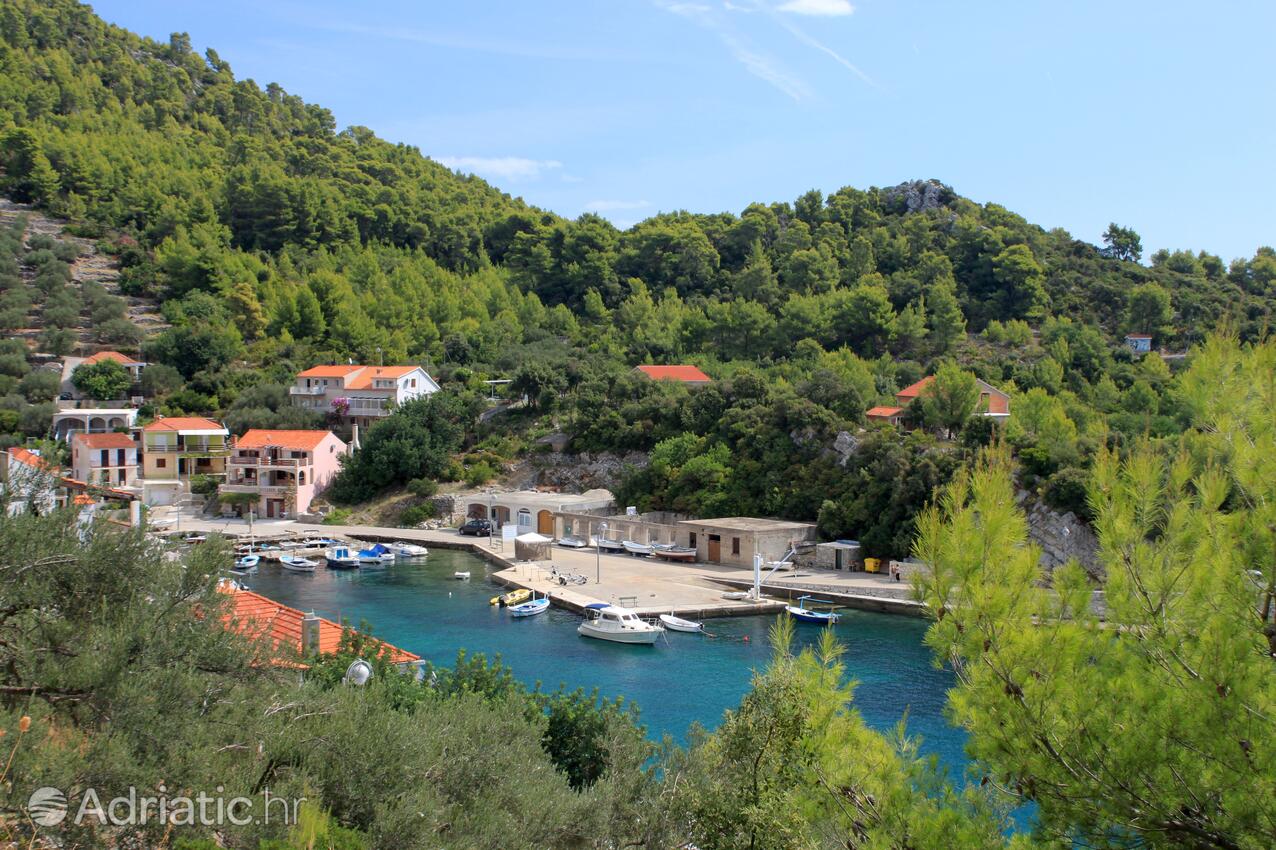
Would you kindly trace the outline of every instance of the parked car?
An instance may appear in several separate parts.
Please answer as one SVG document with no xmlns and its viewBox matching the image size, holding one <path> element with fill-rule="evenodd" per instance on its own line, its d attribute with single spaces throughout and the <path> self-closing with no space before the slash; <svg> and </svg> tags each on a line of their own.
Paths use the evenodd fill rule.
<svg viewBox="0 0 1276 850">
<path fill-rule="evenodd" d="M 482 536 L 489 535 L 493 529 L 490 521 L 486 519 L 472 518 L 463 524 L 459 530 L 459 534 L 465 536 Z"/>
</svg>

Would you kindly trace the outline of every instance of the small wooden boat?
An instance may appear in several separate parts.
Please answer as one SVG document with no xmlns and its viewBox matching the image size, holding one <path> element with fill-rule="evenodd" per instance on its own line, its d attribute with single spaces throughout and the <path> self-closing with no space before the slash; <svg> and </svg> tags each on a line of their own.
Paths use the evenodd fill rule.
<svg viewBox="0 0 1276 850">
<path fill-rule="evenodd" d="M 633 556 L 640 557 L 644 557 L 653 554 L 653 545 L 640 543 L 635 541 L 625 540 L 621 544 L 624 550 Z"/>
<path fill-rule="evenodd" d="M 703 632 L 703 623 L 692 621 L 680 618 L 672 614 L 662 614 L 658 617 L 660 621 L 666 629 L 682 632 L 695 633 Z"/>
<path fill-rule="evenodd" d="M 381 544 L 375 544 L 374 546 L 358 551 L 358 559 L 360 567 L 371 568 L 378 568 L 387 566 L 394 563 L 396 557 L 388 548 Z"/>
<path fill-rule="evenodd" d="M 508 610 L 512 617 L 521 618 L 530 617 L 544 612 L 550 605 L 550 601 L 547 596 L 539 598 L 533 598 L 525 602 L 515 605 L 510 606 Z"/>
<path fill-rule="evenodd" d="M 799 605 L 787 605 L 785 609 L 789 615 L 798 621 L 825 625 L 829 625 L 838 622 L 840 615 L 830 607 L 828 610 L 820 610 L 807 607 L 807 603 L 831 606 L 837 604 L 829 600 L 824 600 L 809 596 L 798 597 Z"/>
<path fill-rule="evenodd" d="M 595 543 L 596 546 L 599 550 L 607 552 L 620 552 L 625 551 L 625 547 L 621 541 L 610 540 L 603 538 L 598 538 Z"/>
<path fill-rule="evenodd" d="M 697 557 L 697 550 L 693 548 L 679 546 L 672 544 L 657 544 L 652 547 L 653 553 L 656 557 L 671 561 L 686 562 L 694 562 Z"/>
<path fill-rule="evenodd" d="M 724 599 L 736 601 L 748 599 L 750 594 L 746 591 L 729 591 L 721 594 L 722 598 Z"/>
<path fill-rule="evenodd" d="M 328 569 L 343 570 L 359 569 L 360 564 L 358 556 L 346 547 L 335 547 L 325 551 L 325 562 Z"/>
<path fill-rule="evenodd" d="M 294 572 L 313 573 L 317 565 L 316 561 L 303 557 L 288 555 L 281 555 L 279 558 L 280 565 L 286 570 Z"/>
<path fill-rule="evenodd" d="M 591 543 L 588 539 L 584 539 L 570 535 L 559 538 L 556 542 L 561 547 L 576 549 L 581 549 L 589 547 Z"/>
<path fill-rule="evenodd" d="M 237 558 L 234 565 L 234 571 L 242 575 L 257 573 L 260 560 L 260 556 L 253 554 L 246 554 L 241 557 Z"/>
<path fill-rule="evenodd" d="M 490 605 L 509 606 L 513 606 L 531 599 L 531 590 L 524 588 L 519 588 L 497 596 L 490 600 Z"/>
<path fill-rule="evenodd" d="M 469 580 L 471 576 L 470 571 L 455 571 L 452 578 L 459 580 Z"/>
<path fill-rule="evenodd" d="M 594 603 L 587 606 L 589 618 L 578 626 L 578 633 L 582 636 L 619 643 L 651 645 L 665 632 L 661 626 L 641 620 L 632 610 L 602 603 Z"/>
<path fill-rule="evenodd" d="M 424 557 L 428 555 L 428 549 L 424 546 L 404 541 L 389 543 L 387 547 L 392 554 L 398 558 L 411 558 Z"/>
</svg>

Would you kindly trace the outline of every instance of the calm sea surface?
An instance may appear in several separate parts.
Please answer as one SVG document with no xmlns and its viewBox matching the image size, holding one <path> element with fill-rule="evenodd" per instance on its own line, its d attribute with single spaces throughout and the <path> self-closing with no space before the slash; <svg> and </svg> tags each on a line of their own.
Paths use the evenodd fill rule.
<svg viewBox="0 0 1276 850">
<path fill-rule="evenodd" d="M 366 619 L 376 636 L 441 665 L 452 665 L 459 649 L 501 657 L 519 679 L 551 691 L 558 686 L 596 688 L 607 697 L 622 696 L 640 706 L 641 720 L 654 738 L 668 733 L 681 742 L 693 721 L 711 728 L 717 725 L 724 710 L 735 707 L 749 688 L 752 671 L 765 666 L 769 655 L 767 632 L 773 617 L 722 618 L 706 621 L 712 637 L 669 632 L 655 647 L 631 647 L 583 638 L 576 633 L 579 616 L 556 608 L 533 618 L 517 620 L 487 602 L 500 589 L 486 581 L 487 563 L 467 553 L 435 549 L 427 558 L 382 570 L 332 571 L 321 567 L 312 575 L 292 574 L 264 562 L 259 575 L 248 578 L 249 587 L 277 601 L 333 619 L 346 618 L 353 626 Z M 923 737 L 923 751 L 933 753 L 958 777 L 965 766 L 964 733 L 945 722 L 942 711 L 952 673 L 932 667 L 930 651 L 922 644 L 925 620 L 846 610 L 835 630 L 847 649 L 845 660 L 849 675 L 858 682 L 854 703 L 872 727 L 888 731 L 907 712 L 909 733 Z M 821 626 L 797 624 L 797 639 L 805 644 L 818 641 Z M 455 570 L 470 570 L 473 578 L 466 583 L 452 578 Z"/>
</svg>

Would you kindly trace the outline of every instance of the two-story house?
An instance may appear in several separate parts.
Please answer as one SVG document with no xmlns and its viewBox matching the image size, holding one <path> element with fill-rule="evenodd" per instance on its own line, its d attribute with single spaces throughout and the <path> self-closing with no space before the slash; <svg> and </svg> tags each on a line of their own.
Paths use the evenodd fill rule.
<svg viewBox="0 0 1276 850">
<path fill-rule="evenodd" d="M 128 434 L 112 432 L 108 433 L 76 433 L 71 441 L 73 478 L 91 485 L 99 485 L 117 488 L 130 488 L 136 486 L 140 475 L 138 443 Z"/>
<path fill-rule="evenodd" d="M 901 426 L 904 422 L 906 410 L 911 403 L 925 393 L 926 389 L 934 380 L 934 376 L 928 376 L 896 393 L 897 406 L 875 406 L 867 411 L 866 418 L 871 422 L 882 422 Z M 979 394 L 977 413 L 995 420 L 1004 420 L 1010 417 L 1010 395 L 980 379 L 976 378 Z"/>
<path fill-rule="evenodd" d="M 295 405 L 334 416 L 341 424 L 367 427 L 390 413 L 394 407 L 416 398 L 438 391 L 439 385 L 419 366 L 368 366 L 352 365 L 321 365 L 298 373 L 290 392 Z"/>
<path fill-rule="evenodd" d="M 330 432 L 321 430 L 293 430 L 251 429 L 237 440 L 227 465 L 227 482 L 220 487 L 220 493 L 247 494 L 258 497 L 253 509 L 258 517 L 275 518 L 294 518 L 298 515 L 308 513 L 314 497 L 327 486 L 340 469 L 340 459 L 347 451 L 347 444 Z"/>
<path fill-rule="evenodd" d="M 190 492 L 191 477 L 200 475 L 222 478 L 226 471 L 226 460 L 230 452 L 228 430 L 218 422 L 200 417 L 166 417 L 142 427 L 142 473 L 145 502 L 154 505 L 171 505 Z"/>
</svg>

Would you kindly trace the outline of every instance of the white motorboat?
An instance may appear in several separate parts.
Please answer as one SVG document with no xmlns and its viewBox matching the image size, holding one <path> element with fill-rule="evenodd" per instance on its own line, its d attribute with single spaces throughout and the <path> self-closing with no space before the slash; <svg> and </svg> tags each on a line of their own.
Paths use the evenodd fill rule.
<svg viewBox="0 0 1276 850">
<path fill-rule="evenodd" d="M 595 545 L 600 551 L 615 552 L 620 552 L 625 551 L 625 547 L 621 541 L 610 540 L 603 538 L 598 538 Z"/>
<path fill-rule="evenodd" d="M 397 541 L 387 545 L 387 547 L 392 554 L 398 558 L 411 558 L 424 557 L 429 554 L 428 549 L 424 546 L 404 541 Z"/>
<path fill-rule="evenodd" d="M 279 563 L 283 569 L 294 572 L 313 573 L 317 565 L 316 561 L 307 558 L 288 555 L 283 555 L 279 557 Z"/>
<path fill-rule="evenodd" d="M 507 609 L 512 617 L 519 618 L 524 618 L 534 616 L 543 612 L 548 609 L 550 605 L 550 601 L 548 597 L 533 598 L 526 602 L 512 606 Z"/>
<path fill-rule="evenodd" d="M 625 551 L 634 556 L 643 557 L 653 554 L 653 546 L 649 544 L 645 544 L 634 541 L 624 540 L 621 545 Z"/>
<path fill-rule="evenodd" d="M 469 580 L 471 576 L 470 571 L 455 571 L 453 577 L 457 580 Z"/>
<path fill-rule="evenodd" d="M 359 557 L 346 546 L 335 546 L 325 551 L 325 561 L 328 569 L 345 570 L 358 569 L 360 565 Z"/>
<path fill-rule="evenodd" d="M 666 629 L 675 631 L 693 633 L 700 633 L 704 631 L 703 623 L 688 620 L 678 617 L 672 614 L 661 614 L 658 619 Z"/>
<path fill-rule="evenodd" d="M 559 538 L 556 542 L 558 545 L 565 548 L 580 549 L 586 548 L 593 544 L 590 540 L 570 535 Z"/>
<path fill-rule="evenodd" d="M 587 606 L 587 619 L 578 626 L 578 633 L 582 636 L 619 643 L 652 645 L 664 631 L 662 627 L 642 620 L 632 610 L 602 603 L 595 603 Z"/>
</svg>

